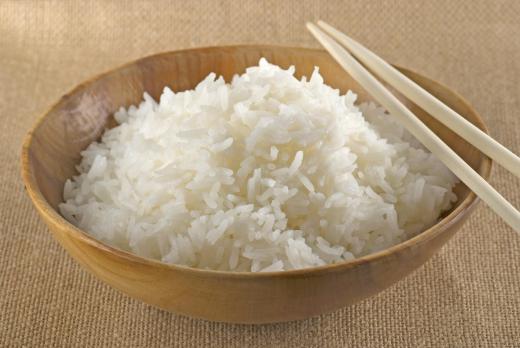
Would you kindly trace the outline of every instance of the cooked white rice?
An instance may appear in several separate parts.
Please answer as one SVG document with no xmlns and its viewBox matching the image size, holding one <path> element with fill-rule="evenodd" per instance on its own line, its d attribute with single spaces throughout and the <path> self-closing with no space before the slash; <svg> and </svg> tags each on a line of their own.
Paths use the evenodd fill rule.
<svg viewBox="0 0 520 348">
<path fill-rule="evenodd" d="M 198 268 L 237 271 L 277 271 L 303 268 L 350 260 L 391 246 L 432 225 L 456 198 L 452 189 L 457 180 L 442 163 L 424 149 L 381 108 L 373 104 L 355 105 L 356 95 L 350 91 L 343 95 L 325 84 L 316 67 L 310 80 L 294 78 L 294 67 L 284 70 L 262 59 L 258 66 L 249 68 L 229 84 L 212 73 L 193 90 L 175 93 L 166 86 L 158 104 L 147 93 L 139 107 L 121 108 L 114 116 L 119 125 L 105 132 L 100 142 L 93 143 L 82 153 L 83 159 L 78 167 L 79 175 L 66 182 L 60 212 L 71 222 L 104 242 L 145 257 Z"/>
</svg>

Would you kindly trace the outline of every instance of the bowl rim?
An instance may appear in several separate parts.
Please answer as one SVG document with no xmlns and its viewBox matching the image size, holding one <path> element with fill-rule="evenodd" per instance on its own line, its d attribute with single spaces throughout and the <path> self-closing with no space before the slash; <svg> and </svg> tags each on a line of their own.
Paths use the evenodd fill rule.
<svg viewBox="0 0 520 348">
<path fill-rule="evenodd" d="M 249 279 L 289 277 L 314 277 L 333 272 L 340 272 L 361 265 L 382 260 L 388 256 L 426 242 L 455 225 L 474 209 L 480 200 L 471 189 L 465 199 L 453 210 L 434 225 L 412 237 L 388 248 L 351 260 L 338 263 L 300 269 L 269 272 L 236 272 L 196 268 L 182 265 L 165 263 L 159 260 L 143 257 L 106 244 L 69 222 L 50 205 L 40 190 L 31 166 L 29 153 L 32 145 L 35 133 L 48 115 L 71 95 L 79 91 L 88 85 L 105 78 L 115 72 L 147 60 L 155 59 L 177 53 L 185 53 L 190 52 L 197 53 L 212 52 L 222 50 L 253 49 L 285 49 L 305 51 L 309 53 L 326 54 L 325 50 L 314 48 L 277 45 L 235 45 L 213 46 L 166 51 L 145 56 L 114 67 L 81 82 L 67 92 L 41 114 L 27 133 L 23 141 L 21 156 L 21 174 L 24 185 L 34 205 L 46 224 L 50 221 L 59 226 L 70 236 L 102 251 L 131 262 L 153 267 L 163 268 L 197 277 L 211 277 Z M 488 134 L 489 130 L 480 116 L 467 100 L 458 93 L 445 85 L 424 75 L 398 65 L 393 65 L 398 69 L 427 80 L 434 85 L 448 91 L 466 108 L 475 116 L 474 124 Z M 479 168 L 479 173 L 485 180 L 489 180 L 492 168 L 492 160 L 481 152 L 482 158 Z"/>
</svg>

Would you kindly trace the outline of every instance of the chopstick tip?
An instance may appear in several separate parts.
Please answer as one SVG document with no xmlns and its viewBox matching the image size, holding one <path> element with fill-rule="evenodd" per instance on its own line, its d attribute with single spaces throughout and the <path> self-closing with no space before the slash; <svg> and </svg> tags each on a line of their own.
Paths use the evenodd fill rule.
<svg viewBox="0 0 520 348">
<path fill-rule="evenodd" d="M 317 23 L 318 26 L 324 30 L 329 32 L 330 34 L 330 31 L 337 31 L 337 29 L 336 29 L 329 24 L 321 20 L 318 20 Z"/>
<path fill-rule="evenodd" d="M 318 37 L 317 36 L 319 32 L 319 30 L 318 28 L 315 24 L 311 22 L 307 22 L 306 25 L 307 28 L 314 37 Z"/>
</svg>

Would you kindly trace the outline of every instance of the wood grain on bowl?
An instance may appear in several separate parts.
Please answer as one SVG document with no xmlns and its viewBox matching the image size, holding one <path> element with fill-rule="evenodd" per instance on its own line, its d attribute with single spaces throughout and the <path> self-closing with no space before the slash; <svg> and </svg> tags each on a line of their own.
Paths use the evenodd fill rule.
<svg viewBox="0 0 520 348">
<path fill-rule="evenodd" d="M 177 91 L 194 88 L 208 73 L 215 72 L 228 80 L 236 73 L 242 73 L 246 67 L 257 64 L 261 56 L 282 67 L 295 65 L 298 76 L 311 74 L 314 66 L 319 66 L 326 83 L 345 92 L 349 89 L 356 91 L 362 100 L 370 100 L 369 96 L 340 68 L 326 52 L 319 50 L 270 46 L 235 46 L 197 49 L 165 53 L 145 58 L 110 71 L 80 85 L 62 98 L 39 120 L 27 136 L 22 153 L 22 176 L 33 203 L 54 236 L 77 261 L 102 280 L 129 295 L 152 305 L 178 313 L 211 320 L 242 323 L 265 323 L 301 319 L 337 309 L 376 294 L 404 277 L 431 257 L 461 226 L 479 200 L 462 183 L 455 188 L 458 201 L 439 223 L 415 237 L 386 250 L 345 263 L 300 270 L 270 273 L 237 273 L 201 270 L 167 264 L 142 258 L 103 244 L 66 221 L 56 210 L 62 199 L 64 181 L 75 173 L 75 165 L 80 161 L 80 151 L 99 138 L 104 129 L 114 126 L 112 115 L 119 107 L 139 103 L 145 90 L 157 99 L 166 85 Z M 455 134 L 412 103 L 406 102 L 407 106 L 485 179 L 490 175 L 491 161 Z M 400 67 L 401 71 L 480 128 L 486 130 L 481 118 L 461 97 L 435 81 Z"/>
</svg>

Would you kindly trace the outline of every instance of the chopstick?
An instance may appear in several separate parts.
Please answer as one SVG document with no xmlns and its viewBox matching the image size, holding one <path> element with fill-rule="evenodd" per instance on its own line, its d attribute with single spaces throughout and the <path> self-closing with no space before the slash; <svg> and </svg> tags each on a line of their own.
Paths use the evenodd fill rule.
<svg viewBox="0 0 520 348">
<path fill-rule="evenodd" d="M 307 23 L 307 27 L 314 36 L 343 68 L 387 110 L 394 117 L 430 151 L 450 169 L 453 173 L 485 202 L 516 231 L 520 233 L 520 213 L 477 173 L 466 163 L 432 131 L 425 125 L 388 90 L 346 50 L 316 26 L 311 23 Z"/>
<path fill-rule="evenodd" d="M 464 139 L 518 177 L 520 177 L 520 158 L 470 122 L 436 98 L 417 84 L 374 53 L 362 45 L 346 35 L 323 21 L 318 21 L 318 25 L 326 32 L 346 47 L 349 52 L 381 78 L 419 106 L 439 121 L 455 132 Z"/>
</svg>

